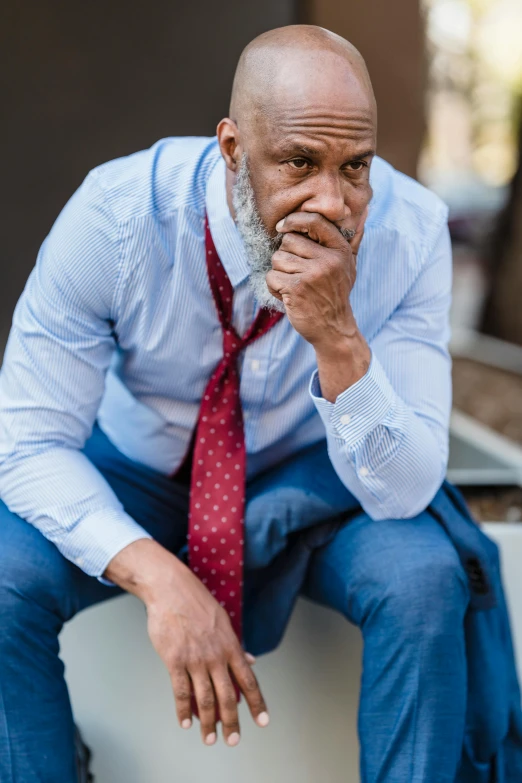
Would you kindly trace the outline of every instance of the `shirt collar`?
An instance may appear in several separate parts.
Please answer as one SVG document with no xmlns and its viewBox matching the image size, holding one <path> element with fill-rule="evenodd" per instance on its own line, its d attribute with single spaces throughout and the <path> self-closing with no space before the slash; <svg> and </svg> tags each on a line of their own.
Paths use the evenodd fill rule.
<svg viewBox="0 0 522 783">
<path fill-rule="evenodd" d="M 211 172 L 207 182 L 206 195 L 206 210 L 210 229 L 217 252 L 234 289 L 249 276 L 250 272 L 243 243 L 229 209 L 226 196 L 226 171 L 224 159 L 220 156 Z"/>
</svg>

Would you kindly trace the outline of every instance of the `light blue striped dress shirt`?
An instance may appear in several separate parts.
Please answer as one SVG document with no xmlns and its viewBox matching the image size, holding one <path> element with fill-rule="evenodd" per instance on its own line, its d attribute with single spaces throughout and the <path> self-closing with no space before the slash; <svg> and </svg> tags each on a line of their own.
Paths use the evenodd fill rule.
<svg viewBox="0 0 522 783">
<path fill-rule="evenodd" d="M 94 168 L 64 208 L 41 247 L 38 259 L 16 308 L 0 377 L 0 496 L 10 509 L 32 524 L 87 573 L 100 577 L 111 558 L 130 542 L 149 536 L 126 512 L 103 478 L 81 451 L 97 416 L 103 431 L 123 454 L 166 474 L 176 471 L 187 449 L 205 385 L 222 355 L 221 329 L 207 280 L 204 241 L 204 217 L 206 211 L 217 250 L 234 288 L 233 324 L 243 334 L 258 309 L 248 284 L 248 267 L 242 243 L 228 209 L 225 188 L 225 167 L 215 138 L 164 138 L 148 149 Z M 451 395 L 448 315 L 451 291 L 451 256 L 446 207 L 437 197 L 378 158 L 372 164 L 371 181 L 374 189 L 351 300 L 358 325 L 371 347 L 372 359 L 367 374 L 332 403 L 322 399 L 313 348 L 283 318 L 272 330 L 245 350 L 241 360 L 241 397 L 245 418 L 248 477 L 326 436 L 331 461 L 339 477 L 373 519 L 413 517 L 428 505 L 446 474 Z"/>
</svg>

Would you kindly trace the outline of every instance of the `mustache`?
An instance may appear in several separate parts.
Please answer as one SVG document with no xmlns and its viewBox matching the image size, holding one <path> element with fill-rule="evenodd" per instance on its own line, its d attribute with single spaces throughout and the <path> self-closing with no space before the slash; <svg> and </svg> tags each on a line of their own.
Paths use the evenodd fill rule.
<svg viewBox="0 0 522 783">
<path fill-rule="evenodd" d="M 348 241 L 349 241 L 354 238 L 356 234 L 356 230 L 354 229 L 348 229 L 340 228 L 338 229 L 343 237 Z"/>
<path fill-rule="evenodd" d="M 335 226 L 346 241 L 350 242 L 354 238 L 356 234 L 356 230 L 352 229 L 346 229 L 341 227 Z M 277 233 L 275 237 L 271 238 L 270 240 L 273 245 L 274 251 L 279 249 L 283 238 L 285 234 Z"/>
</svg>

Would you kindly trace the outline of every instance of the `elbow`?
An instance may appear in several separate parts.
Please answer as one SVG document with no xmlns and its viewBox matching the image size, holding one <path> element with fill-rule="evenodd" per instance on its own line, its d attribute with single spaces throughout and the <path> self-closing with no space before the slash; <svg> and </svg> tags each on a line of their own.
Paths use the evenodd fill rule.
<svg viewBox="0 0 522 783">
<path fill-rule="evenodd" d="M 417 478 L 412 485 L 410 492 L 399 493 L 398 503 L 400 514 L 395 518 L 406 519 L 410 519 L 415 517 L 424 512 L 433 500 L 445 478 L 447 467 L 447 459 L 434 459 L 422 469 L 418 471 Z"/>
<path fill-rule="evenodd" d="M 447 466 L 447 458 L 425 462 L 399 477 L 390 485 L 388 494 L 377 507 L 364 510 L 375 520 L 404 519 L 412 519 L 423 513 L 433 500 L 445 478 Z"/>
</svg>

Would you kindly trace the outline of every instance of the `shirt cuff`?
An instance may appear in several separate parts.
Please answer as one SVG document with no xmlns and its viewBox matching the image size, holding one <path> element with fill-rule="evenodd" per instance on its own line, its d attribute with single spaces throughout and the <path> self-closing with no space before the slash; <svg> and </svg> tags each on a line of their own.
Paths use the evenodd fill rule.
<svg viewBox="0 0 522 783">
<path fill-rule="evenodd" d="M 385 371 L 373 352 L 370 365 L 365 375 L 337 397 L 334 404 L 322 397 L 317 369 L 313 372 L 309 386 L 309 392 L 325 426 L 326 432 L 336 438 L 341 438 L 348 447 L 355 448 L 374 429 L 384 420 L 394 405 L 396 398 L 396 394 L 387 377 Z"/>
<path fill-rule="evenodd" d="M 153 538 L 150 534 L 121 509 L 106 508 L 95 512 L 81 519 L 74 528 L 66 532 L 54 542 L 63 555 L 89 575 L 96 577 L 103 583 L 112 586 L 112 582 L 105 580 L 102 576 L 109 562 L 124 548 L 135 541 L 145 538 Z"/>
</svg>

